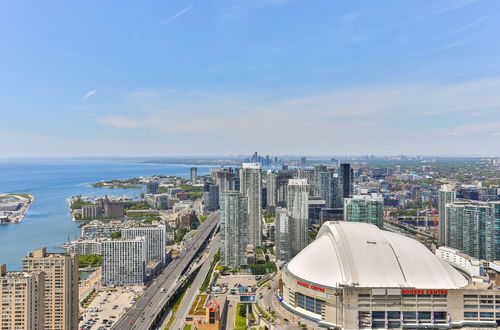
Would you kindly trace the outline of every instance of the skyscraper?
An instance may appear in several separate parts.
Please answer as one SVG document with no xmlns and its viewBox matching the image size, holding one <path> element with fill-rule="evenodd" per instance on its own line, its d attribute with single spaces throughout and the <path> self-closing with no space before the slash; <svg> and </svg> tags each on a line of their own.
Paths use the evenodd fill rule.
<svg viewBox="0 0 500 330">
<path fill-rule="evenodd" d="M 166 229 L 165 225 L 141 225 L 128 228 L 121 229 L 121 237 L 124 239 L 129 239 L 141 236 L 146 237 L 146 252 L 147 262 L 154 260 L 159 261 L 165 266 L 166 264 Z"/>
<path fill-rule="evenodd" d="M 492 261 L 500 259 L 500 242 L 497 242 L 497 237 L 500 237 L 500 201 L 491 202 L 467 201 L 463 200 L 445 204 L 445 209 L 446 235 L 445 240 L 448 246 L 458 249 L 471 256 L 480 259 L 484 259 Z"/>
<path fill-rule="evenodd" d="M 240 190 L 243 195 L 247 197 L 248 203 L 248 244 L 250 244 L 254 247 L 261 246 L 262 242 L 262 189 L 261 168 L 259 163 L 243 163 L 243 167 L 240 172 Z"/>
<path fill-rule="evenodd" d="M 157 194 L 159 191 L 159 185 L 157 181 L 151 180 L 146 183 L 146 193 L 149 194 Z"/>
<path fill-rule="evenodd" d="M 353 188 L 352 184 L 353 178 L 353 172 L 351 168 L 349 163 L 341 163 L 339 169 L 338 175 L 339 181 L 339 185 L 341 202 L 343 202 L 344 197 L 345 198 L 349 198 L 353 193 Z"/>
<path fill-rule="evenodd" d="M 321 164 L 317 164 L 313 166 L 313 176 L 312 191 L 315 196 L 320 196 L 319 188 L 321 179 L 320 174 L 321 173 L 326 173 L 328 170 L 326 165 Z"/>
<path fill-rule="evenodd" d="M 44 309 L 45 285 L 44 281 L 45 275 L 42 271 L 28 272 L 7 272 L 6 265 L 0 265 L 0 296 L 2 300 L 2 305 L 0 309 L 0 329 L 15 329 L 38 330 L 44 330 Z"/>
<path fill-rule="evenodd" d="M 440 245 L 449 245 L 449 243 L 446 239 L 450 237 L 449 232 L 449 228 L 447 227 L 446 214 L 446 210 L 445 208 L 447 203 L 453 203 L 456 197 L 456 193 L 453 185 L 442 185 L 438 195 L 438 200 L 439 206 L 438 204 L 439 217 L 438 222 L 439 220 L 439 239 L 438 241 Z"/>
<path fill-rule="evenodd" d="M 79 311 L 78 296 L 78 283 L 79 279 L 78 264 L 78 256 L 73 253 L 47 253 L 46 248 L 42 248 L 29 253 L 23 260 L 23 271 L 28 272 L 34 272 L 41 271 L 45 273 L 45 293 L 44 322 L 44 329 L 58 329 L 62 330 L 78 328 L 78 315 Z"/>
<path fill-rule="evenodd" d="M 308 190 L 309 186 L 306 179 L 290 179 L 287 188 L 287 208 L 290 213 L 290 245 L 291 257 L 295 256 L 298 253 L 308 244 Z"/>
<path fill-rule="evenodd" d="M 267 173 L 266 183 L 267 185 L 267 206 L 270 207 L 275 207 L 276 205 L 276 182 L 277 174 L 270 170 Z"/>
<path fill-rule="evenodd" d="M 190 175 L 191 183 L 194 184 L 196 183 L 197 179 L 197 167 L 191 167 L 190 170 Z"/>
<path fill-rule="evenodd" d="M 375 225 L 381 229 L 383 229 L 383 198 L 375 194 L 370 195 L 356 195 L 351 198 L 344 199 L 344 221 L 359 222 L 370 223 Z"/>
<path fill-rule="evenodd" d="M 103 241 L 101 246 L 102 258 L 102 284 L 108 286 L 120 286 L 143 285 L 146 278 L 146 263 L 147 259 L 146 250 L 146 238 L 142 236 L 131 239 L 124 239 Z"/>
<path fill-rule="evenodd" d="M 226 191 L 221 195 L 220 206 L 221 206 L 220 215 L 221 253 L 220 265 L 238 268 L 242 265 L 247 264 L 247 258 L 246 254 L 248 241 L 247 235 L 248 215 L 248 198 L 244 196 L 238 191 Z"/>
<path fill-rule="evenodd" d="M 277 259 L 281 261 L 286 261 L 291 258 L 290 241 L 290 214 L 287 209 L 278 207 L 276 210 L 275 235 L 275 254 Z"/>
</svg>

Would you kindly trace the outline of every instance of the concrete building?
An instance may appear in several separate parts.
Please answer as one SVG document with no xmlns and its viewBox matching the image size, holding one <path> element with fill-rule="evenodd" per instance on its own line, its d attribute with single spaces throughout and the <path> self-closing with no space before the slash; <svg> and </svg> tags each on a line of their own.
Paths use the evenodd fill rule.
<svg viewBox="0 0 500 330">
<path fill-rule="evenodd" d="M 45 286 L 44 329 L 59 330 L 78 329 L 78 315 L 79 311 L 78 296 L 78 283 L 79 279 L 78 264 L 78 258 L 77 254 L 71 253 L 47 253 L 46 248 L 42 248 L 29 253 L 23 260 L 23 272 L 42 272 L 46 275 L 44 280 Z"/>
<path fill-rule="evenodd" d="M 287 209 L 283 208 L 276 208 L 275 233 L 275 253 L 277 260 L 284 261 L 288 261 L 291 257 L 291 248 L 290 244 L 291 240 L 290 227 L 290 213 Z"/>
<path fill-rule="evenodd" d="M 151 207 L 155 209 L 164 210 L 168 209 L 169 207 L 169 197 L 170 195 L 166 193 L 162 194 L 146 194 L 144 197 L 145 202 Z"/>
<path fill-rule="evenodd" d="M 446 226 L 446 214 L 445 205 L 448 203 L 452 203 L 455 201 L 456 195 L 455 189 L 453 185 L 442 185 L 439 191 L 438 196 L 439 206 L 438 204 L 439 218 L 438 217 L 439 225 L 439 237 L 438 241 L 439 245 L 450 245 L 446 240 L 447 237 L 449 237 L 449 230 Z"/>
<path fill-rule="evenodd" d="M 67 252 L 77 253 L 79 256 L 94 255 L 101 255 L 101 244 L 103 239 L 92 239 L 88 240 L 78 239 L 80 240 L 75 240 L 68 243 L 66 247 Z"/>
<path fill-rule="evenodd" d="M 456 201 L 454 202 L 445 204 L 445 227 L 446 233 L 445 240 L 449 247 L 456 248 L 473 257 L 492 261 L 500 259 L 500 242 L 498 238 L 500 235 L 500 201 L 491 202 L 469 201 Z"/>
<path fill-rule="evenodd" d="M 82 218 L 85 219 L 96 219 L 104 217 L 103 210 L 99 205 L 95 204 L 92 205 L 84 205 L 82 208 Z"/>
<path fill-rule="evenodd" d="M 287 188 L 287 208 L 290 213 L 290 245 L 291 257 L 295 256 L 298 253 L 308 244 L 308 192 L 309 186 L 306 179 L 290 179 Z"/>
<path fill-rule="evenodd" d="M 197 167 L 191 167 L 190 170 L 190 176 L 191 182 L 192 184 L 196 184 L 197 178 Z"/>
<path fill-rule="evenodd" d="M 102 284 L 108 286 L 121 286 L 144 285 L 146 278 L 146 262 L 147 258 L 146 249 L 146 237 L 137 237 L 132 239 L 109 240 L 102 243 Z"/>
<path fill-rule="evenodd" d="M 344 199 L 344 220 L 351 222 L 362 222 L 369 223 L 373 224 L 382 229 L 383 227 L 383 198 L 375 193 L 370 195 L 356 195 L 349 198 Z"/>
<path fill-rule="evenodd" d="M 121 232 L 121 237 L 124 239 L 131 239 L 137 237 L 146 237 L 146 261 L 159 261 L 164 267 L 166 264 L 166 225 L 141 225 L 122 229 Z"/>
<path fill-rule="evenodd" d="M 2 306 L 0 310 L 0 320 L 1 322 L 0 329 L 5 330 L 10 329 L 45 330 L 44 321 L 45 274 L 39 271 L 31 272 L 7 272 L 6 265 L 0 265 L 0 296 L 2 300 Z"/>
<path fill-rule="evenodd" d="M 243 195 L 247 197 L 248 203 L 248 244 L 251 244 L 254 248 L 262 245 L 262 189 L 261 168 L 259 163 L 243 163 L 243 167 L 240 172 L 240 190 Z"/>
<path fill-rule="evenodd" d="M 130 226 L 131 225 L 127 223 L 117 222 L 113 222 L 105 223 L 98 221 L 93 221 L 88 224 L 83 226 L 81 229 L 81 238 L 85 240 L 100 238 L 105 238 L 116 232 L 120 232 L 122 228 Z"/>
<path fill-rule="evenodd" d="M 500 315 L 495 312 L 500 306 L 500 290 L 486 284 L 470 281 L 459 271 L 430 252 L 424 245 L 406 236 L 381 230 L 370 224 L 354 222 L 328 222 L 323 225 L 316 239 L 283 267 L 282 286 L 279 291 L 283 306 L 292 312 L 313 321 L 324 327 L 350 329 L 373 328 L 443 328 L 470 328 L 489 327 L 494 328 L 500 325 Z"/>
<path fill-rule="evenodd" d="M 159 184 L 158 182 L 154 180 L 151 180 L 146 183 L 146 193 L 149 194 L 158 194 L 159 190 Z"/>
<path fill-rule="evenodd" d="M 220 215 L 221 255 L 220 263 L 224 266 L 229 266 L 234 268 L 238 268 L 247 264 L 247 248 L 248 240 L 247 236 L 248 230 L 248 198 L 237 191 L 227 191 L 222 194 Z"/>
</svg>

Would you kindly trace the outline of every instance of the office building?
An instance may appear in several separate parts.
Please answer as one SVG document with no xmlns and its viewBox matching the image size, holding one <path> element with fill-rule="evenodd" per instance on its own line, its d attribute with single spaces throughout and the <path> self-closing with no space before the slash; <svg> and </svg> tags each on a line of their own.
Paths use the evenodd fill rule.
<svg viewBox="0 0 500 330">
<path fill-rule="evenodd" d="M 196 184 L 197 180 L 197 167 L 191 167 L 190 170 L 190 176 L 191 182 L 192 184 Z"/>
<path fill-rule="evenodd" d="M 259 163 L 243 163 L 243 167 L 240 172 L 240 190 L 243 195 L 247 197 L 248 203 L 248 243 L 255 247 L 261 246 L 262 242 L 262 189 L 261 168 Z"/>
<path fill-rule="evenodd" d="M 101 248 L 102 252 L 102 284 L 106 286 L 121 286 L 144 285 L 146 277 L 146 259 L 147 261 L 146 241 L 146 237 L 138 237 L 131 239 L 125 239 L 104 241 Z"/>
<path fill-rule="evenodd" d="M 122 229 L 121 232 L 121 239 L 131 239 L 137 237 L 145 237 L 146 251 L 146 262 L 155 261 L 159 261 L 164 267 L 166 264 L 166 225 L 141 225 Z"/>
<path fill-rule="evenodd" d="M 284 261 L 288 261 L 291 257 L 291 250 L 290 243 L 291 239 L 290 230 L 290 214 L 286 208 L 276 208 L 275 233 L 275 253 L 277 260 Z"/>
<path fill-rule="evenodd" d="M 452 185 L 442 185 L 439 191 L 438 196 L 439 206 L 438 204 L 439 218 L 438 217 L 439 225 L 439 239 L 438 241 L 439 245 L 449 245 L 449 243 L 446 239 L 450 237 L 449 228 L 445 225 L 447 224 L 446 217 L 446 209 L 445 207 L 447 203 L 452 203 L 455 201 L 456 197 L 455 187 Z"/>
<path fill-rule="evenodd" d="M 295 256 L 298 253 L 308 244 L 308 192 L 309 186 L 306 179 L 290 179 L 287 188 L 287 208 L 290 213 L 290 245 L 291 257 Z"/>
<path fill-rule="evenodd" d="M 220 261 L 221 265 L 235 268 L 239 268 L 243 265 L 247 265 L 247 255 L 246 255 L 248 240 L 247 236 L 248 228 L 248 198 L 237 191 L 227 191 L 222 194 L 220 202 L 221 207 L 220 212 L 221 257 Z"/>
<path fill-rule="evenodd" d="M 283 306 L 292 312 L 315 322 L 324 327 L 348 329 L 373 328 L 444 328 L 474 328 L 487 327 L 494 328 L 500 325 L 500 315 L 495 312 L 500 306 L 500 291 L 490 285 L 473 281 L 442 259 L 433 254 L 423 245 L 417 241 L 404 235 L 383 231 L 370 224 L 350 222 L 326 222 L 318 233 L 317 239 L 283 267 L 282 286 L 279 291 Z"/>
<path fill-rule="evenodd" d="M 44 279 L 45 287 L 44 329 L 77 329 L 79 308 L 78 297 L 78 283 L 79 279 L 78 264 L 78 255 L 73 253 L 47 253 L 45 247 L 31 252 L 23 259 L 23 272 L 42 272 L 46 275 Z"/>
<path fill-rule="evenodd" d="M 146 193 L 149 194 L 157 194 L 159 191 L 159 184 L 158 182 L 154 180 L 151 180 L 146 183 Z"/>
<path fill-rule="evenodd" d="M 11 329 L 41 330 L 45 329 L 44 323 L 45 285 L 44 281 L 45 275 L 42 271 L 28 272 L 7 272 L 6 265 L 0 265 L 0 295 L 2 304 L 0 310 L 0 329 L 4 330 Z"/>
<path fill-rule="evenodd" d="M 489 260 L 491 261 L 500 259 L 500 242 L 497 237 L 500 237 L 500 202 L 460 201 L 445 204 L 445 221 L 446 235 L 445 240 L 448 246 L 459 250 L 475 258 Z"/>
<path fill-rule="evenodd" d="M 360 222 L 369 223 L 373 224 L 382 229 L 383 227 L 383 198 L 375 193 L 371 195 L 356 195 L 349 198 L 344 199 L 344 220 L 351 222 Z"/>
<path fill-rule="evenodd" d="M 316 196 L 321 196 L 320 192 L 319 191 L 320 187 L 320 183 L 322 179 L 320 176 L 320 173 L 327 173 L 328 169 L 326 165 L 321 164 L 317 164 L 313 166 L 313 182 L 311 185 L 313 194 Z"/>
</svg>

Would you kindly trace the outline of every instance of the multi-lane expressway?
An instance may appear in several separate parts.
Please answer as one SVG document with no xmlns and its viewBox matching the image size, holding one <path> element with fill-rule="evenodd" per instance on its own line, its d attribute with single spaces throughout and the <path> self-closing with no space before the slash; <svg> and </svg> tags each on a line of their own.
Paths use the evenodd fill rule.
<svg viewBox="0 0 500 330">
<path fill-rule="evenodd" d="M 179 280 L 181 276 L 189 266 L 204 244 L 211 237 L 214 230 L 218 224 L 219 213 L 218 211 L 211 214 L 198 228 L 195 236 L 186 240 L 183 248 L 176 259 L 173 260 L 147 289 L 137 302 L 131 308 L 115 325 L 112 329 L 123 330 L 141 330 L 154 329 L 157 324 L 161 324 L 161 318 L 166 314 L 167 304 L 174 294 L 179 285 Z"/>
</svg>

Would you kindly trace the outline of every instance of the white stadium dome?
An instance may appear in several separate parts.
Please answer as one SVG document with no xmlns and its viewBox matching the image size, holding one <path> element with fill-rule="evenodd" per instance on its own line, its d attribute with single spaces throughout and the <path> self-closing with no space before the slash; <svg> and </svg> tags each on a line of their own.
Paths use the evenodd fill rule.
<svg viewBox="0 0 500 330">
<path fill-rule="evenodd" d="M 327 222 L 321 228 L 316 239 L 289 262 L 286 267 L 289 274 L 299 279 L 325 287 L 338 288 L 342 286 L 352 286 L 372 288 L 400 288 L 456 289 L 468 285 L 468 280 L 459 272 L 451 266 L 431 253 L 425 246 L 413 239 L 403 235 L 381 230 L 377 227 L 371 224 L 356 222 Z"/>
</svg>

